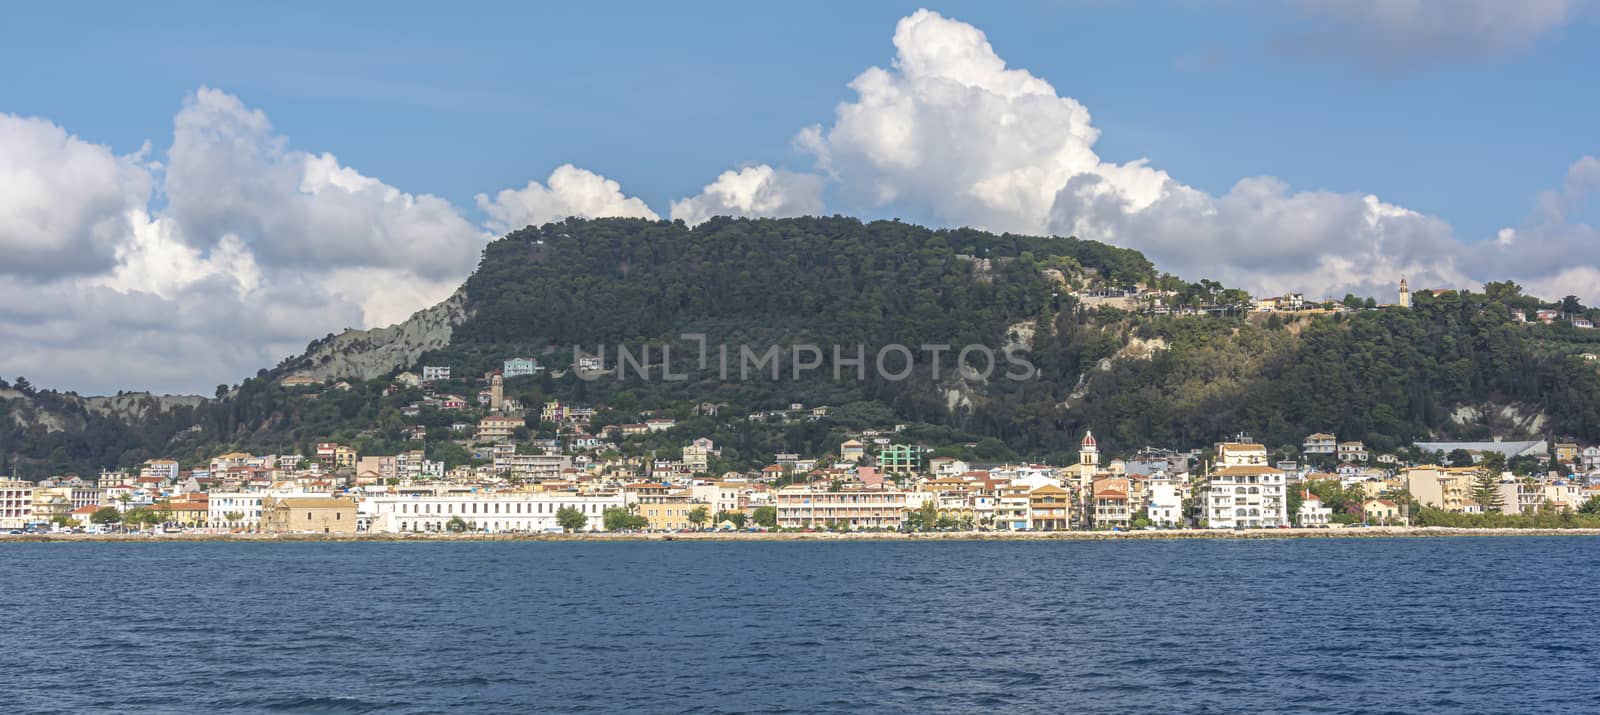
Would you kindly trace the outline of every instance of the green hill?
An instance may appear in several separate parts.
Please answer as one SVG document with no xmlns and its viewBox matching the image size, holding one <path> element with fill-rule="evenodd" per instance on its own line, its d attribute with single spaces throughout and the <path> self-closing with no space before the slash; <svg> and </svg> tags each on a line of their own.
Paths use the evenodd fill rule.
<svg viewBox="0 0 1600 715">
<path fill-rule="evenodd" d="M 450 366 L 456 379 L 437 388 L 473 397 L 480 377 L 514 355 L 535 355 L 555 373 L 509 380 L 507 392 L 528 404 L 559 399 L 604 407 L 597 422 L 635 421 L 644 410 L 678 415 L 684 430 L 640 445 L 670 448 L 698 430 L 732 447 L 734 467 L 764 463 L 774 449 L 817 452 L 837 444 L 845 430 L 907 424 L 906 438 L 941 444 L 981 442 L 986 455 L 1070 458 L 1083 429 L 1092 426 L 1105 449 L 1202 446 L 1244 430 L 1272 446 L 1295 445 L 1308 432 L 1328 431 L 1384 452 L 1420 438 L 1536 434 L 1600 441 L 1600 372 L 1574 354 L 1595 349 L 1570 328 L 1519 324 L 1510 312 L 1539 306 L 1509 284 L 1491 284 L 1488 293 L 1418 293 L 1413 309 L 1383 308 L 1336 313 L 1250 314 L 1243 293 L 1161 274 L 1139 252 L 1072 238 L 1001 235 L 834 217 L 772 220 L 716 219 L 691 229 L 681 223 L 615 219 L 573 220 L 520 230 L 486 246 L 480 267 L 448 305 L 417 314 L 429 323 L 323 338 L 301 355 L 245 381 L 225 398 L 136 417 L 39 420 L 39 402 L 70 416 L 74 401 L 54 392 L 0 399 L 0 466 L 32 474 L 95 469 L 161 455 L 195 458 L 231 449 L 303 449 L 316 439 L 343 438 L 374 454 L 406 448 L 404 427 L 421 422 L 429 428 L 431 447 L 453 455 L 448 413 L 406 418 L 399 411 L 422 396 L 416 390 L 387 391 L 394 373 L 424 364 Z M 1075 290 L 1136 285 L 1173 291 L 1169 303 L 1219 305 L 1216 315 L 1174 317 L 1079 305 Z M 985 380 L 957 373 L 952 349 L 935 378 L 924 344 L 1016 349 L 1038 372 L 1034 380 L 1006 380 L 1004 361 Z M 584 379 L 569 369 L 575 347 L 594 354 L 603 346 L 613 367 L 619 346 L 654 357 L 648 377 Z M 738 346 L 781 346 L 783 378 L 721 379 L 717 346 L 730 345 L 737 373 Z M 831 407 L 818 421 L 774 426 L 752 423 L 744 416 L 797 403 Z M 909 345 L 919 361 L 905 380 L 886 379 L 871 366 L 879 347 Z M 835 344 L 849 357 L 857 344 L 868 358 L 867 379 L 833 380 Z M 277 380 L 289 374 L 348 377 L 349 389 L 285 388 Z M 792 380 L 790 345 L 821 345 L 821 365 Z M 667 380 L 658 361 L 665 346 L 681 379 Z M 705 335 L 710 360 L 701 367 L 698 342 L 681 339 L 686 332 Z M 720 405 L 717 419 L 693 415 L 699 402 Z"/>
</svg>

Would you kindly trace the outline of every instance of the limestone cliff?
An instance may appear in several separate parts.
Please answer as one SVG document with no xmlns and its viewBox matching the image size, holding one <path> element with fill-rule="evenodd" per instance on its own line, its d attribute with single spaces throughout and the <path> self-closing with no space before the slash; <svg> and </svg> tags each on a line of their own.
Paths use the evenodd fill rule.
<svg viewBox="0 0 1600 715">
<path fill-rule="evenodd" d="M 464 290 L 459 289 L 443 302 L 414 314 L 405 321 L 388 327 L 363 330 L 349 330 L 309 344 L 305 354 L 285 361 L 278 371 L 283 376 L 293 375 L 310 377 L 322 380 L 351 378 L 371 379 L 415 363 L 424 352 L 449 346 L 455 328 L 471 316 Z"/>
</svg>

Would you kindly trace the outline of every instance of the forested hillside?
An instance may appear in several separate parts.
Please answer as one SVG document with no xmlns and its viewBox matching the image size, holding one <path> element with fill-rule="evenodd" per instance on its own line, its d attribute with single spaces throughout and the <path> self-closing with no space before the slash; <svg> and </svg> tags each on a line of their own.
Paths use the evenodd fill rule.
<svg viewBox="0 0 1600 715">
<path fill-rule="evenodd" d="M 928 229 L 892 221 L 865 222 L 837 217 L 772 220 L 716 219 L 691 229 L 681 223 L 618 219 L 573 220 L 520 230 L 486 246 L 480 268 L 467 282 L 448 346 L 338 391 L 285 388 L 277 381 L 306 360 L 290 360 L 202 403 L 128 418 L 93 414 L 72 396 L 33 390 L 0 393 L 0 467 L 30 474 L 89 471 L 163 455 L 193 459 L 231 449 L 298 450 L 321 438 L 348 439 L 372 454 L 406 448 L 405 429 L 423 423 L 431 450 L 451 450 L 449 415 L 399 416 L 421 393 L 391 389 L 393 373 L 422 364 L 451 366 L 457 381 L 441 387 L 472 395 L 479 377 L 514 355 L 535 355 L 557 373 L 509 380 L 508 392 L 530 405 L 553 397 L 601 408 L 597 421 L 629 421 L 646 409 L 690 418 L 693 404 L 720 404 L 723 419 L 689 422 L 757 464 L 772 448 L 823 450 L 844 430 L 903 423 L 926 441 L 1004 443 L 997 455 L 1068 459 L 1084 428 L 1093 426 L 1104 449 L 1202 446 L 1244 430 L 1272 446 L 1297 444 L 1307 432 L 1329 431 L 1385 451 L 1419 438 L 1531 433 L 1600 442 L 1600 371 L 1576 355 L 1600 349 L 1586 330 L 1519 323 L 1511 313 L 1542 307 L 1511 284 L 1491 284 L 1484 293 L 1418 292 L 1414 307 L 1262 314 L 1236 308 L 1199 316 L 1160 316 L 1078 304 L 1075 290 L 1143 285 L 1175 290 L 1178 300 L 1239 305 L 1243 293 L 1162 274 L 1139 253 L 1092 241 Z M 1017 347 L 1039 371 L 1036 379 L 1019 381 L 957 375 L 951 353 L 935 379 L 923 353 L 909 380 L 834 378 L 828 346 L 862 347 L 869 358 L 887 344 Z M 824 365 L 797 379 L 782 379 L 719 380 L 716 345 L 787 346 L 795 342 L 824 346 Z M 681 380 L 642 378 L 583 380 L 569 370 L 575 345 L 592 354 L 605 345 L 612 366 L 618 344 L 635 352 L 670 345 Z M 831 406 L 827 419 L 803 426 L 768 429 L 743 422 L 743 415 L 795 403 Z M 705 334 L 714 358 L 700 369 L 694 344 L 678 339 L 685 332 Z"/>
</svg>

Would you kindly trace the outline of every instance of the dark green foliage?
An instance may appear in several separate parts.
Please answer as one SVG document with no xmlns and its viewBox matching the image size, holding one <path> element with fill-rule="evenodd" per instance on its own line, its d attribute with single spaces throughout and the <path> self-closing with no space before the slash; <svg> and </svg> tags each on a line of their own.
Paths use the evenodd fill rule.
<svg viewBox="0 0 1600 715">
<path fill-rule="evenodd" d="M 437 389 L 473 398 L 479 377 L 512 355 L 535 355 L 553 371 L 506 380 L 506 394 L 533 408 L 551 398 L 598 408 L 594 427 L 638 420 L 643 412 L 675 417 L 678 429 L 628 440 L 624 453 L 673 452 L 694 436 L 711 436 L 724 451 L 711 471 L 764 466 L 778 452 L 833 453 L 847 431 L 907 424 L 899 438 L 971 460 L 1071 459 L 1084 429 L 1093 426 L 1104 450 L 1115 452 L 1151 445 L 1195 448 L 1247 431 L 1267 445 L 1297 445 L 1308 432 L 1332 432 L 1386 453 L 1427 437 L 1481 438 L 1507 432 L 1504 424 L 1450 420 L 1457 407 L 1493 404 L 1546 413 L 1552 432 L 1587 442 L 1600 441 L 1600 370 L 1575 355 L 1600 351 L 1600 335 L 1564 324 L 1523 326 L 1511 318 L 1547 306 L 1510 283 L 1490 283 L 1484 292 L 1417 292 L 1413 310 L 1373 309 L 1370 300 L 1350 298 L 1351 313 L 1316 317 L 1244 314 L 1248 295 L 1207 279 L 1192 283 L 1161 274 L 1138 252 L 1071 238 L 998 235 L 967 229 L 936 231 L 901 223 L 833 217 L 774 220 L 715 219 L 692 229 L 680 223 L 623 219 L 573 220 L 520 230 L 486 246 L 481 267 L 465 284 L 472 317 L 456 329 L 450 346 L 424 356 L 420 363 L 452 366 L 455 378 Z M 453 465 L 471 462 L 471 455 L 450 443 L 452 422 L 477 418 L 431 409 L 409 419 L 399 411 L 422 397 L 416 389 L 384 395 L 390 380 L 351 381 L 351 389 L 285 388 L 265 369 L 219 398 L 125 422 L 87 409 L 74 395 L 38 390 L 19 377 L 12 384 L 25 398 L 0 401 L 0 469 L 31 477 L 133 466 L 150 457 L 175 456 L 188 465 L 229 450 L 305 453 L 319 439 L 350 443 L 364 456 L 424 448 L 406 437 L 405 427 L 424 425 L 429 455 Z M 980 344 L 997 348 L 1012 339 L 1027 345 L 1037 380 L 1004 380 L 1005 363 L 985 382 L 953 377 L 954 355 L 945 353 L 937 380 L 924 352 L 909 380 L 833 378 L 831 345 L 862 346 L 869 362 L 882 344 Z M 718 379 L 715 345 L 741 345 L 823 345 L 823 366 L 793 381 L 787 354 L 779 362 L 785 378 Z M 1177 292 L 1168 305 L 1223 307 L 1226 316 L 1156 317 L 1107 308 L 1083 311 L 1069 293 L 1095 279 L 1112 288 L 1142 283 Z M 658 362 L 664 345 L 687 380 L 664 381 L 658 364 L 649 378 L 582 380 L 566 369 L 576 345 L 591 353 L 603 345 L 613 365 L 619 343 Z M 830 406 L 826 418 L 766 424 L 747 422 L 744 415 L 797 403 Z M 678 339 L 684 332 L 705 333 L 713 351 L 701 369 L 697 344 Z M 42 410 L 62 418 L 68 429 L 51 432 L 29 416 Z M 695 417 L 690 407 L 703 401 L 723 406 L 719 418 Z M 1035 326 L 1031 342 L 1007 332 L 1022 323 Z M 533 418 L 526 433 L 555 436 Z"/>
</svg>

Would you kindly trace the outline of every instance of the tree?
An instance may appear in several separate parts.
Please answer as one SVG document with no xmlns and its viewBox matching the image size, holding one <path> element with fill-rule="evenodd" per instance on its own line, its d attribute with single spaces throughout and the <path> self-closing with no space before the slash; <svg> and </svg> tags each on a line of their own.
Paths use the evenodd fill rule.
<svg viewBox="0 0 1600 715">
<path fill-rule="evenodd" d="M 602 513 L 602 519 L 603 527 L 608 531 L 626 531 L 642 529 L 649 526 L 648 518 L 635 513 L 632 508 L 620 507 L 606 508 Z"/>
<path fill-rule="evenodd" d="M 688 514 L 688 521 L 698 529 L 702 529 L 710 517 L 709 512 L 709 508 L 705 506 L 697 506 L 690 510 Z"/>
<path fill-rule="evenodd" d="M 587 516 L 578 508 L 569 506 L 560 508 L 556 513 L 556 520 L 559 526 L 566 532 L 579 532 L 587 525 Z"/>
<path fill-rule="evenodd" d="M 776 508 L 772 506 L 762 506 L 757 508 L 753 511 L 752 518 L 759 525 L 768 528 L 775 528 L 777 525 L 777 519 Z"/>
<path fill-rule="evenodd" d="M 1579 512 L 1585 514 L 1600 514 L 1600 496 L 1595 496 L 1586 501 L 1579 509 Z"/>
<path fill-rule="evenodd" d="M 1455 449 L 1448 454 L 1447 458 L 1451 467 L 1466 467 L 1473 466 L 1475 463 L 1470 452 L 1464 449 Z"/>
<path fill-rule="evenodd" d="M 716 524 L 728 523 L 732 523 L 736 529 L 744 529 L 748 517 L 745 512 L 736 510 L 732 511 L 725 511 L 718 511 L 715 517 Z"/>
<path fill-rule="evenodd" d="M 453 533 L 462 533 L 468 530 L 469 527 L 466 521 L 459 516 L 454 516 L 446 524 L 446 529 Z"/>
<path fill-rule="evenodd" d="M 1480 466 L 1474 474 L 1472 492 L 1473 499 L 1478 502 L 1486 513 L 1502 511 L 1504 504 L 1499 490 L 1500 470 Z"/>
<path fill-rule="evenodd" d="M 114 507 L 106 506 L 95 511 L 90 517 L 91 523 L 102 525 L 107 525 L 119 523 L 122 519 L 122 513 Z"/>
</svg>

